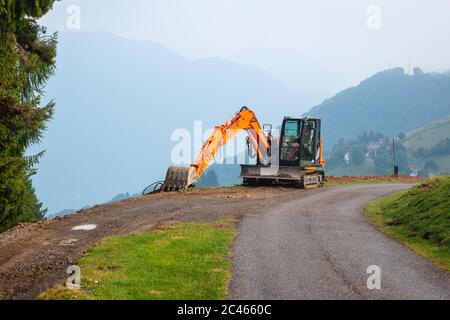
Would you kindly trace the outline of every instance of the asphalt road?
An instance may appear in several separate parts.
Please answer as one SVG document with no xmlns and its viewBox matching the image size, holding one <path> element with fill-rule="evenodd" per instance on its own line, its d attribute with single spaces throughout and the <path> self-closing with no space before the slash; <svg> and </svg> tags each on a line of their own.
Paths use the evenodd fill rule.
<svg viewBox="0 0 450 320">
<path fill-rule="evenodd" d="M 278 207 L 269 207 L 264 214 L 244 217 L 239 226 L 238 236 L 234 246 L 233 274 L 230 286 L 230 299 L 450 299 L 450 273 L 434 265 L 397 242 L 390 239 L 371 226 L 363 214 L 363 206 L 371 200 L 410 187 L 406 185 L 355 185 L 308 194 L 289 201 Z M 367 268 L 374 265 L 381 269 L 380 283 L 382 288 L 369 290 L 367 286 L 368 275 Z"/>
</svg>

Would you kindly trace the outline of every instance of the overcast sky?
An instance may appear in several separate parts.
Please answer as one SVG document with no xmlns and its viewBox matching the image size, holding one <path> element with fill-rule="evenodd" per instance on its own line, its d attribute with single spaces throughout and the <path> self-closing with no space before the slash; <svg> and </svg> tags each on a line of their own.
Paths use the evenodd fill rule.
<svg viewBox="0 0 450 320">
<path fill-rule="evenodd" d="M 155 41 L 178 53 L 190 58 L 218 57 L 264 68 L 289 85 L 298 89 L 312 90 L 335 91 L 357 83 L 373 73 L 389 67 L 400 66 L 408 69 L 408 65 L 421 67 L 426 71 L 442 71 L 450 69 L 450 0 L 312 0 L 308 1 L 294 0 L 132 0 L 125 1 L 111 0 L 62 0 L 42 21 L 52 30 L 67 32 L 68 7 L 73 4 L 79 7 L 81 15 L 81 32 L 92 31 L 107 31 L 130 39 Z"/>
</svg>

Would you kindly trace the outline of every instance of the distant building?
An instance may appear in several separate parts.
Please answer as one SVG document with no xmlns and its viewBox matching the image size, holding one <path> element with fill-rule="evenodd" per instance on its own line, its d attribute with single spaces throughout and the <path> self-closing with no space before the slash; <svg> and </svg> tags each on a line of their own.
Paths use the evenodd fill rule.
<svg viewBox="0 0 450 320">
<path fill-rule="evenodd" d="M 419 170 L 417 169 L 411 169 L 411 171 L 410 176 L 413 177 L 418 177 L 419 175 Z"/>
<path fill-rule="evenodd" d="M 374 143 L 370 143 L 367 147 L 368 151 L 368 155 L 372 155 L 375 156 L 377 155 L 377 151 L 379 150 L 381 146 L 381 142 L 372 142 Z"/>
<path fill-rule="evenodd" d="M 348 166 L 349 162 L 350 164 L 350 155 L 348 151 L 344 156 L 344 160 Z"/>
</svg>

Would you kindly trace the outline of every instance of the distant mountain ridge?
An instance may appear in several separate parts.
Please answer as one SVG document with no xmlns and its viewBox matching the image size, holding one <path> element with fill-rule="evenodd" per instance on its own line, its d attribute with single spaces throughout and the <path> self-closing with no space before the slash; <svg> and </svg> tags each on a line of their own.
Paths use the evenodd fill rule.
<svg viewBox="0 0 450 320">
<path fill-rule="evenodd" d="M 363 81 L 357 86 L 343 91 L 310 110 L 306 115 L 320 117 L 323 121 L 323 133 L 326 146 L 330 147 L 342 138 L 355 138 L 364 131 L 380 132 L 387 136 L 396 136 L 401 132 L 407 132 L 416 129 L 450 114 L 450 73 L 424 73 L 418 68 L 414 69 L 414 75 L 406 74 L 401 67 L 380 72 Z"/>
<path fill-rule="evenodd" d="M 46 155 L 41 159 L 37 174 L 33 180 L 39 197 L 52 213 L 65 208 L 78 208 L 88 203 L 102 203 L 124 190 L 138 192 L 151 183 L 164 177 L 166 169 L 171 162 L 171 150 L 178 143 L 170 138 L 175 129 L 186 129 L 192 133 L 194 120 L 202 120 L 204 130 L 224 122 L 245 104 L 254 108 L 262 122 L 280 122 L 284 114 L 303 114 L 309 106 L 302 102 L 302 95 L 288 87 L 263 70 L 214 58 L 195 60 L 185 58 L 152 41 L 132 41 L 106 33 L 78 32 L 59 35 L 56 75 L 50 79 L 46 88 L 46 99 L 54 99 L 56 103 L 54 119 L 50 122 L 42 144 L 33 148 L 32 153 L 46 149 Z M 193 155 L 199 150 L 192 150 Z"/>
</svg>

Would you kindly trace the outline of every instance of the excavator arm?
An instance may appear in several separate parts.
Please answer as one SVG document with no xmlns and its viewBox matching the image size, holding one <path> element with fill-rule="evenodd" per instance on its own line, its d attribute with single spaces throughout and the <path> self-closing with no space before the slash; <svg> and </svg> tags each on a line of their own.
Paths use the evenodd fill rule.
<svg viewBox="0 0 450 320">
<path fill-rule="evenodd" d="M 173 166 L 169 167 L 164 184 L 164 191 L 184 189 L 194 184 L 199 180 L 203 173 L 217 154 L 221 146 L 234 138 L 236 134 L 243 130 L 247 130 L 249 142 L 253 147 L 259 157 L 260 161 L 264 163 L 267 159 L 270 151 L 270 142 L 264 133 L 262 128 L 254 112 L 246 107 L 243 107 L 234 117 L 225 123 L 214 128 L 213 132 L 205 142 L 195 162 L 189 167 L 185 167 Z"/>
<path fill-rule="evenodd" d="M 203 172 L 214 158 L 221 146 L 224 145 L 242 130 L 247 130 L 249 136 L 249 140 L 256 152 L 262 162 L 266 160 L 268 150 L 270 149 L 270 143 L 258 121 L 254 112 L 246 107 L 243 107 L 232 119 L 220 126 L 216 126 L 210 137 L 206 140 L 196 161 L 192 166 L 196 169 L 197 178 L 200 178 Z"/>
</svg>

